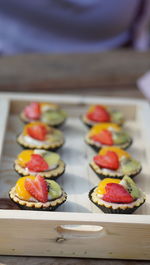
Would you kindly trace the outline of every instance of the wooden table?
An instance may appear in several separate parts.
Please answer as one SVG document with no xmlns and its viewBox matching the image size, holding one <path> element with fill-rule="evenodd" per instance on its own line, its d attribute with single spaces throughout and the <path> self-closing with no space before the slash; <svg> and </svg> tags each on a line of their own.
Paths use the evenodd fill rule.
<svg viewBox="0 0 150 265">
<path fill-rule="evenodd" d="M 97 54 L 79 54 L 57 55 L 38 55 L 34 54 L 28 55 L 20 55 L 0 58 L 0 91 L 30 92 L 47 93 L 61 93 L 104 96 L 145 98 L 138 90 L 136 86 L 136 80 L 150 69 L 150 52 L 142 53 L 135 52 L 128 50 L 121 50 L 119 51 L 115 51 Z M 55 265 L 61 265 L 65 264 L 72 265 L 81 264 L 96 265 L 100 264 L 103 265 L 137 265 L 141 264 L 145 265 L 150 263 L 149 261 L 106 260 L 84 259 L 60 258 L 38 257 L 24 257 L 0 256 L 0 264 L 15 265 L 19 264 L 26 265 L 34 264 Z"/>
</svg>

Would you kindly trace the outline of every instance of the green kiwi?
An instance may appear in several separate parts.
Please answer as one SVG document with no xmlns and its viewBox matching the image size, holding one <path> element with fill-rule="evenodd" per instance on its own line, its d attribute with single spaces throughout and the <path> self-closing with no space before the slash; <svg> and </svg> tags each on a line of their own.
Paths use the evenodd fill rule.
<svg viewBox="0 0 150 265">
<path fill-rule="evenodd" d="M 62 192 L 62 190 L 60 186 L 56 181 L 52 180 L 46 180 L 48 184 L 48 189 L 49 189 L 48 191 L 49 195 L 53 198 L 51 199 L 55 199 L 61 196 Z"/>
<path fill-rule="evenodd" d="M 114 110 L 112 111 L 111 112 L 111 118 L 112 122 L 119 123 L 119 124 L 123 122 L 123 116 L 121 112 Z"/>
<path fill-rule="evenodd" d="M 63 139 L 63 135 L 61 131 L 57 130 L 55 130 L 53 134 L 49 134 L 47 137 L 47 139 L 48 139 L 52 142 L 54 143 L 55 141 L 56 143 L 62 139 Z"/>
<path fill-rule="evenodd" d="M 140 167 L 140 163 L 136 160 L 134 159 L 127 159 L 125 163 L 125 160 L 123 164 L 122 162 L 122 171 L 124 175 L 127 175 L 133 173 L 131 172 L 135 172 L 139 170 L 141 166 Z"/>
<path fill-rule="evenodd" d="M 65 118 L 64 112 L 60 110 L 49 110 L 47 111 L 42 114 L 42 118 L 41 118 L 43 122 L 47 123 L 45 124 L 51 124 L 49 125 L 57 123 L 61 123 Z"/>
<path fill-rule="evenodd" d="M 60 159 L 60 157 L 57 153 L 51 152 L 46 152 L 43 157 L 44 159 L 50 167 L 53 166 L 57 165 Z"/>
<path fill-rule="evenodd" d="M 129 135 L 126 133 L 122 131 L 120 132 L 113 132 L 113 139 L 115 144 L 123 144 L 129 141 Z"/>
<path fill-rule="evenodd" d="M 121 184 L 131 195 L 134 199 L 136 199 L 140 197 L 140 191 L 133 180 L 128 176 L 124 176 L 124 177 L 119 184 Z"/>
</svg>

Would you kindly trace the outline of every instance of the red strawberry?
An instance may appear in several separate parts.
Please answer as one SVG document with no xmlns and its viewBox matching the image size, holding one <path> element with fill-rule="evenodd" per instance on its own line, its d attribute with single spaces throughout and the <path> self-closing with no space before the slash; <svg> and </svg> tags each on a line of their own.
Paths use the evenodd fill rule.
<svg viewBox="0 0 150 265">
<path fill-rule="evenodd" d="M 45 179 L 39 175 L 37 175 L 34 180 L 30 179 L 31 178 L 26 178 L 25 183 L 25 187 L 28 192 L 36 199 L 39 201 L 44 203 L 48 201 L 48 188 L 47 183 Z"/>
<path fill-rule="evenodd" d="M 42 124 L 38 125 L 35 125 L 31 127 L 29 127 L 27 128 L 27 132 L 31 137 L 36 139 L 39 140 L 44 141 L 46 137 L 47 132 L 47 128 L 43 125 Z"/>
<path fill-rule="evenodd" d="M 116 183 L 108 183 L 105 188 L 106 192 L 103 196 L 103 200 L 114 203 L 129 203 L 133 202 L 133 199 L 129 192 L 121 185 Z"/>
<path fill-rule="evenodd" d="M 36 102 L 32 102 L 31 104 L 25 107 L 24 112 L 25 116 L 30 119 L 35 120 L 39 119 L 40 117 L 41 112 L 40 109 L 40 104 Z"/>
<path fill-rule="evenodd" d="M 32 154 L 31 159 L 28 163 L 27 161 L 26 167 L 30 170 L 34 172 L 40 172 L 48 170 L 49 167 L 47 163 L 43 158 L 41 155 L 37 154 Z"/>
<path fill-rule="evenodd" d="M 103 168 L 111 169 L 113 170 L 117 170 L 119 167 L 119 161 L 118 157 L 116 153 L 112 151 L 109 151 L 105 154 L 107 155 L 97 155 L 93 157 L 95 158 L 93 158 L 95 163 L 99 166 Z"/>
<path fill-rule="evenodd" d="M 110 115 L 106 109 L 102 106 L 97 105 L 96 107 L 95 105 L 95 108 L 93 112 L 86 113 L 88 114 L 86 115 L 89 120 L 96 122 L 109 122 L 110 120 Z"/>
<path fill-rule="evenodd" d="M 102 144 L 109 145 L 113 145 L 112 133 L 110 131 L 106 130 L 102 130 L 99 134 L 92 136 L 91 139 L 93 139 L 93 140 L 101 143 Z"/>
</svg>

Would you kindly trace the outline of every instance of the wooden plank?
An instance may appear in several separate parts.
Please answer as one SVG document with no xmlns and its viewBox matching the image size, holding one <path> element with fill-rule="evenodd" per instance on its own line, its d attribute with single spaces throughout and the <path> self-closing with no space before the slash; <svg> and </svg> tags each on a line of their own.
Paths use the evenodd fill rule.
<svg viewBox="0 0 150 265">
<path fill-rule="evenodd" d="M 104 87 L 116 88 L 116 92 L 122 86 L 126 89 L 130 84 L 130 88 L 134 88 L 136 94 L 135 85 L 137 78 L 144 74 L 150 67 L 150 52 L 141 53 L 128 50 L 119 50 L 117 51 L 113 51 L 95 54 L 68 54 L 64 55 L 40 54 L 30 54 L 11 56 L 5 56 L 0 58 L 0 89 L 9 91 L 13 90 L 30 91 L 28 90 L 39 91 L 55 92 L 59 89 L 66 89 L 69 91 L 73 89 L 77 94 L 80 88 L 84 88 L 85 93 L 86 89 L 95 88 L 106 88 Z M 119 86 L 117 90 L 116 86 Z"/>
</svg>

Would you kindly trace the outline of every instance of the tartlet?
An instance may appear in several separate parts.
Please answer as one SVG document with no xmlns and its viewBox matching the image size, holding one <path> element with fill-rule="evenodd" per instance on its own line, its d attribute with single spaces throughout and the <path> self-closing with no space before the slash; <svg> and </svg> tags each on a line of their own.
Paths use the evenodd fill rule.
<svg viewBox="0 0 150 265">
<path fill-rule="evenodd" d="M 132 139 L 128 134 L 127 132 L 123 130 L 120 126 L 113 123 L 100 123 L 102 124 L 97 124 L 92 127 L 87 134 L 85 138 L 85 142 L 89 145 L 95 150 L 97 151 L 103 147 L 110 146 L 115 146 L 124 149 L 128 148 L 132 143 Z"/>
<path fill-rule="evenodd" d="M 111 122 L 116 124 L 121 125 L 124 123 L 124 119 L 123 114 L 119 111 L 114 109 L 110 109 L 109 107 L 102 105 L 94 105 L 90 106 L 86 113 L 82 116 L 82 120 L 83 122 L 86 126 L 91 127 L 98 123 Z"/>
<path fill-rule="evenodd" d="M 117 147 L 105 147 L 101 149 L 97 155 L 95 155 L 90 163 L 91 168 L 92 168 L 97 175 L 102 179 L 109 177 L 114 178 L 122 179 L 124 175 L 128 175 L 132 178 L 141 172 L 142 167 L 140 162 L 135 159 L 127 152 Z"/>
<path fill-rule="evenodd" d="M 18 205 L 21 209 L 28 210 L 34 210 L 51 211 L 55 210 L 55 209 L 66 201 L 67 197 L 67 195 L 63 190 L 58 183 L 53 180 L 47 180 L 41 176 L 40 175 L 34 176 L 29 175 L 25 177 L 19 178 L 15 186 L 9 191 L 9 195 L 10 199 Z"/>
<path fill-rule="evenodd" d="M 26 106 L 23 110 L 20 115 L 21 120 L 26 123 L 29 123 L 35 121 L 40 121 L 45 123 L 50 126 L 55 127 L 57 127 L 63 124 L 65 121 L 67 117 L 67 115 L 64 110 L 61 109 L 59 105 L 53 103 L 37 102 L 32 102 Z"/>
<path fill-rule="evenodd" d="M 89 198 L 92 202 L 93 203 L 105 213 L 113 213 L 124 214 L 128 214 L 132 213 L 144 203 L 146 199 L 146 195 L 137 187 L 135 183 L 129 176 L 125 176 L 122 180 L 107 178 L 101 181 L 98 186 L 92 189 L 89 193 Z"/>
<path fill-rule="evenodd" d="M 49 179 L 55 179 L 62 175 L 64 173 L 65 169 L 65 164 L 61 159 L 59 155 L 59 154 L 45 150 L 35 149 L 33 150 L 25 150 L 20 153 L 15 161 L 14 166 L 16 172 L 23 176 L 31 175 L 35 175 L 39 174 L 43 177 Z"/>
<path fill-rule="evenodd" d="M 39 149 L 52 150 L 52 151 L 56 150 L 61 147 L 64 143 L 64 138 L 63 133 L 59 130 L 52 127 L 50 127 L 44 123 L 40 122 L 33 122 L 26 125 L 25 125 L 23 130 L 21 134 L 17 137 L 17 141 L 22 147 L 30 149 Z"/>
</svg>

